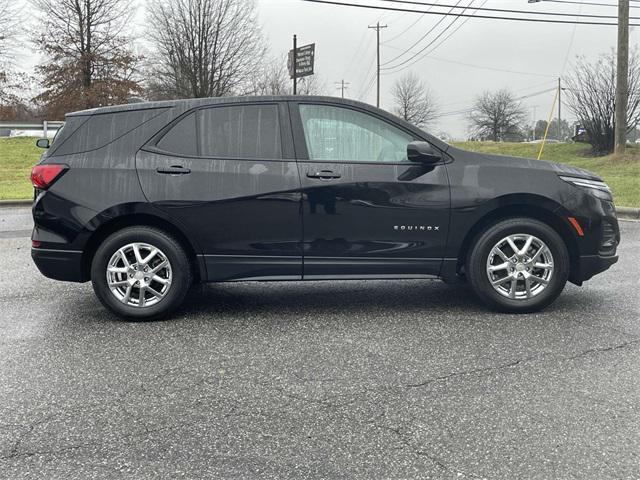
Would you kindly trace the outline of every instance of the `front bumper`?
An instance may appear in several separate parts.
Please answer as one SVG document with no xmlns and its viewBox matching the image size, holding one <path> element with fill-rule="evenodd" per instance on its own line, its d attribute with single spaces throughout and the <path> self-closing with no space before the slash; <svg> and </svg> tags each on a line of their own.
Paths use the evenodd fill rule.
<svg viewBox="0 0 640 480">
<path fill-rule="evenodd" d="M 593 276 L 606 270 L 618 261 L 618 256 L 616 255 L 609 256 L 593 255 L 580 256 L 577 266 L 578 270 L 576 277 L 579 280 L 575 283 L 581 283 L 588 280 L 593 277 Z"/>
<path fill-rule="evenodd" d="M 82 274 L 82 251 L 60 250 L 37 248 L 32 248 L 31 255 L 34 262 L 41 273 L 45 276 L 52 279 L 66 281 L 77 282 L 81 282 L 85 281 Z"/>
</svg>

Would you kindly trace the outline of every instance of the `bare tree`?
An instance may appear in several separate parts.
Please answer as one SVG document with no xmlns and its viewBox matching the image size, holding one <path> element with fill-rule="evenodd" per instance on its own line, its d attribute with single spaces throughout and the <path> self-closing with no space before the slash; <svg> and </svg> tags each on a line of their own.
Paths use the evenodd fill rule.
<svg viewBox="0 0 640 480">
<path fill-rule="evenodd" d="M 300 95 L 324 95 L 326 91 L 326 85 L 318 74 L 314 74 L 309 76 L 303 77 L 297 81 L 297 93 Z"/>
<path fill-rule="evenodd" d="M 587 136 L 595 154 L 608 154 L 614 150 L 615 115 L 616 59 L 615 51 L 607 55 L 601 55 L 597 60 L 590 62 L 581 57 L 577 61 L 565 82 L 569 106 L 587 132 Z M 637 59 L 637 52 L 632 52 L 629 57 L 628 102 L 627 109 L 627 120 L 628 132 L 632 132 L 640 122 L 640 65 Z"/>
<path fill-rule="evenodd" d="M 505 89 L 494 92 L 486 91 L 476 98 L 472 111 L 470 114 L 471 126 L 474 137 L 484 140 L 502 141 L 506 139 L 516 138 L 521 136 L 521 127 L 524 123 L 526 118 L 526 114 L 521 104 L 510 91 Z"/>
<path fill-rule="evenodd" d="M 33 0 L 41 14 L 36 43 L 48 60 L 37 68 L 41 76 L 44 90 L 36 99 L 45 105 L 49 118 L 61 118 L 67 111 L 126 102 L 128 96 L 141 90 L 134 77 L 138 59 L 128 46 L 128 39 L 123 33 L 130 20 L 131 4 L 129 0 Z"/>
<path fill-rule="evenodd" d="M 286 95 L 291 94 L 292 86 L 285 64 L 286 62 L 281 58 L 266 63 L 259 73 L 253 76 L 252 83 L 251 93 L 255 95 Z"/>
<path fill-rule="evenodd" d="M 27 102 L 29 78 L 24 72 L 20 72 L 15 62 L 18 46 L 21 39 L 21 24 L 24 20 L 23 10 L 13 0 L 0 0 L 0 120 L 26 119 L 30 113 Z"/>
<path fill-rule="evenodd" d="M 253 77 L 251 89 L 247 92 L 256 95 L 292 95 L 292 81 L 289 76 L 286 66 L 286 59 L 282 57 L 267 63 Z M 326 90 L 326 86 L 317 74 L 304 77 L 297 80 L 297 93 L 300 95 L 322 95 Z"/>
<path fill-rule="evenodd" d="M 13 50 L 16 45 L 19 32 L 19 26 L 22 20 L 19 9 L 15 1 L 9 0 L 0 0 L 0 71 L 3 71 L 12 58 Z"/>
<path fill-rule="evenodd" d="M 252 78 L 259 70 L 264 54 L 263 40 L 259 29 L 253 0 L 158 0 L 149 4 L 149 27 L 148 35 L 153 45 L 153 66 L 150 72 L 149 91 L 153 98 L 213 97 L 244 93 L 251 90 Z"/>
<path fill-rule="evenodd" d="M 424 127 L 430 124 L 434 119 L 437 112 L 437 107 L 434 98 L 425 82 L 421 81 L 418 76 L 411 72 L 395 82 L 392 92 L 395 106 L 394 113 L 408 122 L 419 127 Z"/>
</svg>

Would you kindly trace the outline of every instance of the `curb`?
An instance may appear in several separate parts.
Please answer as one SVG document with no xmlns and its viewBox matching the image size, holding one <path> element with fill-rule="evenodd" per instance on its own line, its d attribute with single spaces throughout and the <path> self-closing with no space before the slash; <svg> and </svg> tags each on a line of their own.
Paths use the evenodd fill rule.
<svg viewBox="0 0 640 480">
<path fill-rule="evenodd" d="M 632 220 L 640 220 L 640 208 L 622 207 L 616 207 L 616 212 L 617 216 L 621 219 Z"/>
<path fill-rule="evenodd" d="M 640 208 L 634 208 L 630 207 L 618 206 L 616 210 L 617 217 L 621 219 L 632 220 L 640 220 Z M 33 201 L 32 199 L 18 199 L 14 200 L 0 200 L 0 208 L 21 207 L 27 207 L 32 205 Z"/>
<path fill-rule="evenodd" d="M 7 208 L 12 207 L 30 207 L 33 203 L 33 199 L 12 199 L 10 200 L 0 200 L 0 208 L 7 207 Z"/>
</svg>

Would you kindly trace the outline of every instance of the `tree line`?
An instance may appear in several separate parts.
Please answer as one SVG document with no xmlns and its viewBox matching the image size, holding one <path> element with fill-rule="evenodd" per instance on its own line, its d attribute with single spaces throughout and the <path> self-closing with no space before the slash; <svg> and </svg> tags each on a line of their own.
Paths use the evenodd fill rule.
<svg viewBox="0 0 640 480">
<path fill-rule="evenodd" d="M 31 0 L 36 11 L 37 27 L 26 40 L 35 46 L 44 59 L 36 68 L 33 75 L 18 73 L 16 53 L 23 38 L 20 27 L 25 17 L 12 0 L 0 0 L 0 120 L 43 118 L 51 120 L 63 119 L 66 112 L 102 106 L 125 103 L 136 97 L 152 100 L 240 95 L 279 95 L 291 93 L 291 83 L 285 65 L 285 58 L 269 58 L 267 44 L 259 26 L 254 0 L 155 0 L 147 4 L 145 12 L 146 28 L 141 42 L 135 41 L 130 30 L 133 9 L 132 0 Z M 613 148 L 615 97 L 615 53 L 611 52 L 590 62 L 583 58 L 577 60 L 572 71 L 564 79 L 568 106 L 586 132 L 586 137 L 596 153 L 609 153 Z M 521 101 L 506 88 L 493 91 L 485 91 L 476 98 L 468 115 L 470 137 L 474 139 L 500 141 L 540 138 L 546 129 L 546 121 L 539 121 L 531 128 Z M 432 126 L 441 113 L 430 87 L 413 72 L 396 80 L 391 90 L 392 112 L 409 122 L 424 128 Z M 628 120 L 629 130 L 634 132 L 640 120 L 640 66 L 632 53 L 629 71 L 629 93 Z M 316 75 L 299 80 L 298 92 L 302 94 L 325 94 L 325 87 Z M 558 129 L 557 120 L 548 130 L 562 141 L 573 134 L 571 127 L 564 121 Z"/>
</svg>

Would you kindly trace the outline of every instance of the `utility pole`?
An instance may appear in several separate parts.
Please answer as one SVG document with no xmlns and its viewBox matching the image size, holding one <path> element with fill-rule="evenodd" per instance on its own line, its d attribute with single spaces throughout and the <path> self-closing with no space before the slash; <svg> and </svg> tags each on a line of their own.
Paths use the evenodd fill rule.
<svg viewBox="0 0 640 480">
<path fill-rule="evenodd" d="M 341 96 L 344 100 L 345 96 L 345 90 L 348 89 L 349 82 L 345 82 L 343 78 L 340 82 L 334 82 L 337 86 L 337 88 L 341 90 Z"/>
<path fill-rule="evenodd" d="M 297 95 L 297 36 L 295 33 L 293 36 L 293 57 L 292 61 L 293 67 L 293 95 Z"/>
<path fill-rule="evenodd" d="M 628 90 L 628 72 L 629 50 L 629 0 L 618 0 L 618 35 L 617 58 L 617 72 L 615 102 L 615 154 L 623 154 L 626 148 L 627 112 Z"/>
<path fill-rule="evenodd" d="M 558 80 L 558 125 L 557 129 L 558 141 L 562 141 L 562 137 L 561 116 L 561 90 L 562 92 L 561 83 L 561 77 L 559 77 Z"/>
<path fill-rule="evenodd" d="M 380 29 L 387 28 L 387 25 L 381 25 L 378 21 L 375 26 L 368 26 L 369 29 L 375 29 L 377 36 L 377 90 L 376 105 L 379 109 L 380 105 Z"/>
</svg>

